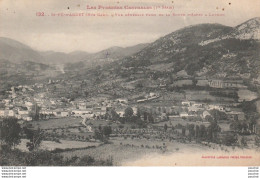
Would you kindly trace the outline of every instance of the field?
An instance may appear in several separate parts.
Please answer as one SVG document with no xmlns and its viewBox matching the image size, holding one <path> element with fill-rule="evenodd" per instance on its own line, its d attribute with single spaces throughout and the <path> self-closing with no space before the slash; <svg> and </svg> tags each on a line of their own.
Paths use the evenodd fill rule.
<svg viewBox="0 0 260 178">
<path fill-rule="evenodd" d="M 171 142 L 167 141 L 163 142 L 163 141 L 152 140 L 138 139 L 131 140 L 133 139 L 114 138 L 110 138 L 110 144 L 106 144 L 99 146 L 95 148 L 88 148 L 90 149 L 71 151 L 63 152 L 62 155 L 66 157 L 70 157 L 77 156 L 81 157 L 87 155 L 93 156 L 98 159 L 106 159 L 112 157 L 115 165 L 124 165 L 128 163 L 139 159 L 145 157 L 155 154 L 160 155 L 166 155 L 176 153 L 180 153 L 184 154 L 187 152 L 194 152 L 198 153 L 203 151 L 218 150 L 228 150 L 228 147 L 221 147 L 217 145 L 211 146 L 206 146 L 201 144 L 189 143 L 181 143 L 174 141 Z M 166 149 L 162 149 L 165 144 Z"/>
<path fill-rule="evenodd" d="M 258 96 L 258 94 L 249 90 L 245 89 L 240 89 L 238 92 L 239 99 L 241 100 L 250 101 L 257 98 Z"/>
<path fill-rule="evenodd" d="M 76 141 L 60 140 L 60 143 L 59 143 L 52 141 L 43 141 L 41 144 L 40 149 L 53 150 L 57 148 L 60 149 L 65 149 L 80 148 L 84 148 L 92 146 L 97 146 L 101 143 L 95 142 L 86 142 Z M 29 141 L 26 139 L 22 139 L 20 144 L 16 147 L 19 149 L 23 151 L 28 151 L 27 147 L 26 149 L 26 143 Z"/>
<path fill-rule="evenodd" d="M 76 118 L 70 117 L 72 118 L 68 118 L 52 119 L 47 120 L 33 121 L 29 123 L 31 123 L 33 127 L 37 128 L 38 127 L 42 129 L 47 129 L 64 128 L 78 126 L 82 126 L 81 123 L 82 119 L 80 118 Z"/>
</svg>

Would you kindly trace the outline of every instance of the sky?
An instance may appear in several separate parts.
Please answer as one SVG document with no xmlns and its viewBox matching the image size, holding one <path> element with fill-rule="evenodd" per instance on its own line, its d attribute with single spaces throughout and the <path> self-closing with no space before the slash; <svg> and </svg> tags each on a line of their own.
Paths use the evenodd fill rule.
<svg viewBox="0 0 260 178">
<path fill-rule="evenodd" d="M 203 23 L 218 23 L 229 26 L 235 26 L 252 18 L 260 16 L 260 0 L 164 0 L 71 0 L 46 0 L 42 1 L 36 0 L 0 0 L 0 36 L 17 40 L 32 47 L 37 50 L 44 51 L 53 50 L 51 51 L 66 52 L 78 51 L 95 52 L 114 46 L 126 47 L 142 43 L 150 43 L 163 36 L 181 28 L 191 25 Z M 94 7 L 99 5 L 106 6 L 149 6 L 156 7 L 161 6 L 174 7 L 174 9 L 140 10 L 99 10 L 87 9 L 87 5 Z M 94 14 L 98 13 L 111 15 L 105 17 L 97 16 L 93 17 L 89 16 L 77 17 L 64 17 L 51 16 L 51 13 L 90 13 Z M 186 16 L 182 17 L 178 16 L 158 16 L 159 13 L 164 14 L 188 14 L 192 13 L 203 14 L 224 14 L 224 16 L 204 16 L 200 17 L 196 16 L 190 17 Z M 117 17 L 110 14 L 118 14 L 137 13 L 141 14 L 152 13 L 156 13 L 157 17 L 151 17 L 147 16 L 141 17 Z M 36 12 L 44 12 L 46 16 L 36 16 Z"/>
</svg>

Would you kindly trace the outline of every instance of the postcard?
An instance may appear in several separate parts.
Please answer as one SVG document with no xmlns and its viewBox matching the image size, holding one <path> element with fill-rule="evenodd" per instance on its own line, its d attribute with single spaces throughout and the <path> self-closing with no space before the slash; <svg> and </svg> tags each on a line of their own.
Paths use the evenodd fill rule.
<svg viewBox="0 0 260 178">
<path fill-rule="evenodd" d="M 0 127 L 1 131 L 0 166 L 260 166 L 260 0 L 95 0 L 47 0 L 43 1 L 23 0 L 0 0 Z"/>
</svg>

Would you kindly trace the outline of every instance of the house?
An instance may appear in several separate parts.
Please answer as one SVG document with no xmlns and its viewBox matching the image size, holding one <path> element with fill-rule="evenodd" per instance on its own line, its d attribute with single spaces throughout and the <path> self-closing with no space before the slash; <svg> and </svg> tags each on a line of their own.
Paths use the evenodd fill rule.
<svg viewBox="0 0 260 178">
<path fill-rule="evenodd" d="M 204 79 L 199 79 L 198 81 L 197 79 L 197 84 L 195 85 L 200 86 L 205 86 L 203 87 L 208 86 L 209 86 L 209 84 L 208 80 Z"/>
<path fill-rule="evenodd" d="M 213 88 L 245 88 L 247 87 L 243 84 L 243 80 L 217 80 L 213 79 L 208 81 L 209 82 L 209 86 Z"/>
<path fill-rule="evenodd" d="M 203 110 L 203 108 L 198 107 L 193 105 L 193 106 L 188 107 L 188 111 L 190 112 L 193 111 L 191 112 L 196 112 L 200 110 Z"/>
<path fill-rule="evenodd" d="M 149 96 L 150 94 L 150 98 L 151 97 L 157 96 L 157 94 L 153 92 L 150 92 Z"/>
<path fill-rule="evenodd" d="M 10 103 L 12 101 L 9 99 L 4 99 L 3 101 L 6 103 Z"/>
<path fill-rule="evenodd" d="M 191 106 L 191 102 L 189 101 L 182 101 L 182 105 L 185 106 Z"/>
<path fill-rule="evenodd" d="M 116 109 L 114 110 L 118 113 L 116 114 L 119 114 L 120 117 L 123 117 L 125 112 L 124 109 Z"/>
<path fill-rule="evenodd" d="M 61 114 L 62 115 L 68 115 L 66 116 L 62 116 L 65 117 L 70 116 L 70 115 L 78 117 L 86 118 L 90 119 L 88 118 L 93 118 L 95 114 L 96 116 L 101 114 L 99 113 L 101 112 L 96 113 L 93 109 L 93 112 L 92 109 L 88 108 L 88 109 L 81 110 L 77 109 L 76 110 L 72 110 L 70 114 L 69 111 L 67 114 L 66 111 L 62 111 Z"/>
<path fill-rule="evenodd" d="M 12 110 L 5 110 L 4 115 L 4 116 L 13 117 L 15 116 L 15 112 Z"/>
<path fill-rule="evenodd" d="M 61 111 L 60 113 L 61 117 L 66 117 L 70 116 L 70 113 L 67 111 Z"/>
<path fill-rule="evenodd" d="M 28 116 L 24 116 L 23 119 L 24 120 L 28 121 L 32 121 L 32 117 L 31 117 L 27 115 Z"/>
<path fill-rule="evenodd" d="M 86 105 L 78 105 L 78 109 L 82 110 L 86 109 Z"/>
<path fill-rule="evenodd" d="M 50 103 L 53 105 L 57 104 L 56 103 L 56 101 L 54 100 L 50 100 Z"/>
<path fill-rule="evenodd" d="M 147 99 L 141 99 L 136 101 L 138 102 L 136 103 L 139 103 L 147 101 Z"/>
<path fill-rule="evenodd" d="M 105 115 L 106 113 L 106 107 L 97 107 L 93 108 L 93 114 L 97 115 L 95 116 Z"/>
<path fill-rule="evenodd" d="M 28 116 L 29 112 L 28 110 L 19 110 L 18 108 L 18 113 L 19 115 L 23 115 L 27 114 Z"/>
<path fill-rule="evenodd" d="M 122 98 L 120 98 L 116 100 L 118 102 L 123 104 L 127 104 L 128 103 L 128 99 Z"/>
<path fill-rule="evenodd" d="M 186 112 L 181 112 L 180 115 L 180 117 L 188 117 L 190 115 Z"/>
<path fill-rule="evenodd" d="M 28 101 L 26 103 L 25 101 L 25 106 L 28 107 L 32 107 L 33 105 L 33 103 Z"/>
<path fill-rule="evenodd" d="M 0 110 L 0 117 L 4 117 L 5 115 L 5 110 Z"/>
<path fill-rule="evenodd" d="M 40 113 L 43 114 L 49 115 L 53 114 L 53 111 L 49 110 L 41 110 Z"/>
<path fill-rule="evenodd" d="M 181 119 L 179 115 L 169 115 L 169 120 L 174 121 L 172 120 L 177 121 L 181 121 Z"/>
<path fill-rule="evenodd" d="M 193 106 L 199 107 L 203 107 L 203 104 L 201 103 L 194 103 Z"/>
<path fill-rule="evenodd" d="M 179 77 L 188 77 L 189 76 L 185 70 L 182 70 L 176 73 L 178 74 L 175 74 Z"/>
<path fill-rule="evenodd" d="M 215 88 L 223 88 L 224 86 L 223 81 L 221 80 L 209 80 L 208 83 L 210 87 Z"/>
<path fill-rule="evenodd" d="M 208 116 L 212 116 L 211 115 L 208 111 L 204 111 L 202 114 L 202 118 L 204 119 Z"/>
<path fill-rule="evenodd" d="M 225 111 L 224 107 L 217 105 L 210 105 L 209 104 L 208 109 L 211 110 L 215 109 L 221 111 Z"/>
<path fill-rule="evenodd" d="M 134 115 L 138 114 L 137 113 L 137 107 L 132 107 Z"/>
<path fill-rule="evenodd" d="M 239 119 L 237 120 L 243 121 L 241 120 L 246 120 L 246 118 L 244 112 L 235 111 L 231 111 L 227 113 L 228 118 L 232 120 Z"/>
</svg>

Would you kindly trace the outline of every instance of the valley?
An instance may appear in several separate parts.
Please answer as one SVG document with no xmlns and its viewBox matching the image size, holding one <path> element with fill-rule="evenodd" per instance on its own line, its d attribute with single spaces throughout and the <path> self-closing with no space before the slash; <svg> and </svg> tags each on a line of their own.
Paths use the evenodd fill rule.
<svg viewBox="0 0 260 178">
<path fill-rule="evenodd" d="M 0 118 L 1 122 L 15 117 L 21 128 L 39 132 L 44 136 L 39 149 L 46 149 L 52 153 L 70 159 L 77 157 L 82 158 L 87 155 L 99 159 L 113 160 L 115 165 L 128 165 L 138 161 L 138 165 L 142 165 L 140 159 L 155 155 L 165 156 L 173 154 L 186 153 L 211 153 L 215 151 L 225 154 L 231 154 L 236 151 L 259 151 L 260 137 L 259 103 L 260 99 L 260 43 L 259 38 L 260 18 L 253 18 L 235 27 L 230 27 L 218 24 L 201 24 L 185 27 L 162 37 L 151 43 L 141 44 L 129 47 L 112 47 L 96 53 L 89 53 L 82 51 L 77 51 L 70 53 L 64 53 L 51 51 L 39 52 L 14 40 L 4 38 L 0 38 L 0 49 L 6 51 L 0 55 Z M 26 144 L 29 140 L 25 133 L 21 133 L 22 142 L 16 147 L 24 152 L 28 152 Z M 177 165 L 182 164 L 181 160 Z"/>
</svg>

